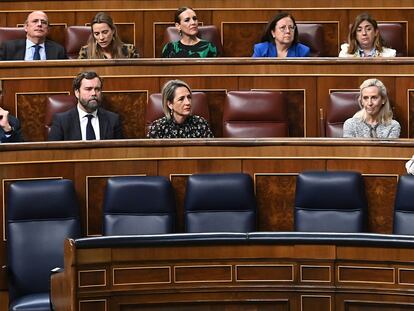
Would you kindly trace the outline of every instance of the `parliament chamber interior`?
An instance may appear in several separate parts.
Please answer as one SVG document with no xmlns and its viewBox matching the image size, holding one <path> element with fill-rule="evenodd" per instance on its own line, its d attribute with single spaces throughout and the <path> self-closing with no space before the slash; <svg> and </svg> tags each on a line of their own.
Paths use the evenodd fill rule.
<svg viewBox="0 0 414 311">
<path fill-rule="evenodd" d="M 9 302 L 19 299 L 19 310 L 30 310 L 31 301 L 49 301 L 54 310 L 88 311 L 131 310 L 211 310 L 391 311 L 414 310 L 414 177 L 407 174 L 405 165 L 414 153 L 414 7 L 411 0 L 280 1 L 238 0 L 190 0 L 24 1 L 0 1 L 0 43 L 10 35 L 25 36 L 22 26 L 27 15 L 34 10 L 46 11 L 50 24 L 50 38 L 64 46 L 70 59 L 39 61 L 0 61 L 0 106 L 21 120 L 24 143 L 0 143 L 1 212 L 0 275 L 0 311 L 9 310 Z M 71 82 L 80 71 L 95 71 L 102 77 L 105 108 L 120 114 L 125 139 L 88 141 L 46 141 L 53 114 L 63 107 L 77 105 Z M 160 94 L 163 84 L 172 79 L 181 79 L 192 87 L 194 110 L 208 121 L 215 138 L 195 139 L 146 139 L 150 123 L 162 115 Z M 342 138 L 342 124 L 359 109 L 356 101 L 361 83 L 370 78 L 378 78 L 386 85 L 394 117 L 401 126 L 400 139 Z M 161 59 L 161 51 L 172 31 L 174 12 L 183 5 L 195 8 L 201 28 L 215 30 L 221 57 L 198 59 Z M 312 58 L 251 58 L 254 44 L 258 42 L 267 22 L 281 10 L 294 14 L 303 41 L 311 46 Z M 77 59 L 78 51 L 90 33 L 90 21 L 95 14 L 103 11 L 111 15 L 124 41 L 135 45 L 141 57 L 134 59 Z M 346 41 L 354 16 L 369 11 L 397 51 L 396 58 L 337 58 L 341 44 Z M 265 122 L 278 123 L 278 128 L 270 134 Z M 244 123 L 249 125 L 244 132 L 238 128 Z"/>
</svg>

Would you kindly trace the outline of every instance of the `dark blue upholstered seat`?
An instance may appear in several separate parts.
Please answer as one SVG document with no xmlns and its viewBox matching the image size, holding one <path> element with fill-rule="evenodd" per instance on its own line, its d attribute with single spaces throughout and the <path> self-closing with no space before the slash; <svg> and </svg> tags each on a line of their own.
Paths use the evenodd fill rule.
<svg viewBox="0 0 414 311">
<path fill-rule="evenodd" d="M 72 181 L 63 179 L 60 180 L 40 180 L 18 181 L 11 184 L 8 191 L 7 202 L 7 244 L 10 310 L 34 310 L 39 311 L 50 310 L 50 275 L 52 268 L 63 267 L 63 247 L 65 238 L 80 238 L 79 208 Z"/>
<path fill-rule="evenodd" d="M 185 222 L 186 232 L 194 233 L 201 232 L 250 232 L 256 230 L 256 202 L 252 180 L 249 175 L 240 173 L 232 174 L 195 174 L 188 177 L 184 208 L 185 212 Z"/>
<path fill-rule="evenodd" d="M 395 202 L 394 209 L 394 216 L 393 233 L 403 235 L 414 235 L 414 176 L 410 175 L 403 175 L 405 176 L 400 176 L 398 184 Z"/>
<path fill-rule="evenodd" d="M 311 172 L 304 172 L 298 175 L 296 184 L 295 207 L 295 230 L 305 232 L 362 232 L 366 231 L 366 219 L 367 207 L 363 179 L 360 173 L 348 171 L 315 171 Z"/>
<path fill-rule="evenodd" d="M 103 211 L 103 235 L 157 234 L 166 233 L 170 233 L 174 232 L 175 216 L 175 202 L 174 193 L 170 181 L 161 176 L 126 176 L 109 178 L 107 183 Z"/>
</svg>

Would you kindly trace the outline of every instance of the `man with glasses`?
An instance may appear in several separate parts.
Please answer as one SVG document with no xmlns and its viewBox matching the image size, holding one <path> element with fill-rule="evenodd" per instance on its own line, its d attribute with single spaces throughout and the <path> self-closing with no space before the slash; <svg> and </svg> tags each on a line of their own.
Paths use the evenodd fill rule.
<svg viewBox="0 0 414 311">
<path fill-rule="evenodd" d="M 49 31 L 49 24 L 47 15 L 42 11 L 34 11 L 28 15 L 24 25 L 24 28 L 26 32 L 26 39 L 9 40 L 4 42 L 0 48 L 0 60 L 26 60 L 30 61 L 35 60 L 66 59 L 67 56 L 63 46 L 53 41 L 46 38 Z"/>
</svg>

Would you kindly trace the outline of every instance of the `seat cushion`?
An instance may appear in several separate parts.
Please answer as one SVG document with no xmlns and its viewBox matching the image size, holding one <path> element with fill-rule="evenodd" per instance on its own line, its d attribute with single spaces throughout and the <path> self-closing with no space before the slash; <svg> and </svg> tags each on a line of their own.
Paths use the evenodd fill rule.
<svg viewBox="0 0 414 311">
<path fill-rule="evenodd" d="M 10 304 L 10 311 L 51 311 L 50 302 L 50 297 L 48 292 L 44 293 L 38 293 L 34 294 L 26 295 L 14 300 Z"/>
</svg>

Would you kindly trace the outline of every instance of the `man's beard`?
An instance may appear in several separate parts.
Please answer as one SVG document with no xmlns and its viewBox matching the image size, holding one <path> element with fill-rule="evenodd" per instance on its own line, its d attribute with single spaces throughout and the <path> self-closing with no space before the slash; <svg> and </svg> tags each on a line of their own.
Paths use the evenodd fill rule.
<svg viewBox="0 0 414 311">
<path fill-rule="evenodd" d="M 100 105 L 100 100 L 98 97 L 94 97 L 88 100 L 85 100 L 81 98 L 79 98 L 79 101 L 82 106 L 89 112 L 93 112 L 93 111 L 97 110 L 97 109 Z"/>
</svg>

